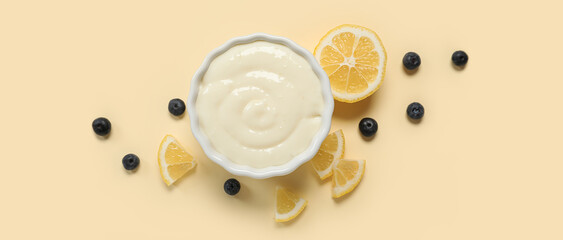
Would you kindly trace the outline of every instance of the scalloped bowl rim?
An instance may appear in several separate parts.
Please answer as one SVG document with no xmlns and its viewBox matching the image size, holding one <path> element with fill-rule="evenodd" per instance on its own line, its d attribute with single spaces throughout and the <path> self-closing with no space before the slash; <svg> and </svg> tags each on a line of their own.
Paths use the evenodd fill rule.
<svg viewBox="0 0 563 240">
<path fill-rule="evenodd" d="M 209 159 L 221 166 L 226 170 L 231 173 L 238 176 L 246 176 L 258 179 L 262 179 L 277 176 L 287 175 L 314 157 L 331 128 L 331 120 L 334 108 L 334 102 L 328 77 L 313 55 L 308 51 L 291 40 L 284 37 L 270 35 L 263 33 L 255 33 L 250 35 L 233 38 L 228 41 L 219 47 L 211 51 L 205 58 L 203 62 L 192 78 L 188 97 L 187 106 L 191 129 L 192 133 Z M 215 150 L 207 137 L 200 129 L 197 111 L 195 103 L 198 95 L 200 83 L 211 63 L 214 59 L 236 45 L 251 43 L 257 41 L 263 41 L 280 44 L 286 46 L 301 56 L 309 63 L 312 69 L 320 80 L 324 106 L 323 112 L 321 116 L 321 126 L 306 150 L 284 164 L 276 166 L 271 166 L 264 168 L 254 168 L 250 166 L 238 164 L 231 161 L 225 156 Z"/>
</svg>

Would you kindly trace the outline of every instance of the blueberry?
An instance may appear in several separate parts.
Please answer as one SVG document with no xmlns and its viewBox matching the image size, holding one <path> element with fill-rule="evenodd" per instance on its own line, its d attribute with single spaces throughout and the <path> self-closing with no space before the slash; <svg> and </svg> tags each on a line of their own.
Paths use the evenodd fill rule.
<svg viewBox="0 0 563 240">
<path fill-rule="evenodd" d="M 175 99 L 170 100 L 168 107 L 169 112 L 173 115 L 175 116 L 179 116 L 183 114 L 186 108 L 184 101 L 180 100 L 182 99 L 175 98 Z"/>
<path fill-rule="evenodd" d="M 224 184 L 224 191 L 228 194 L 232 196 L 237 194 L 240 190 L 241 186 L 238 180 L 231 178 L 232 179 L 228 179 Z"/>
<path fill-rule="evenodd" d="M 406 69 L 411 70 L 415 69 L 419 67 L 421 63 L 421 59 L 419 55 L 417 53 L 413 52 L 409 52 L 405 54 L 403 60 L 403 64 Z"/>
<path fill-rule="evenodd" d="M 111 129 L 111 125 L 110 121 L 106 118 L 102 117 L 98 117 L 100 118 L 95 119 L 92 124 L 92 127 L 95 133 L 100 136 L 105 136 L 110 133 Z"/>
<path fill-rule="evenodd" d="M 360 121 L 359 126 L 359 128 L 362 135 L 366 137 L 370 137 L 372 136 L 377 132 L 378 128 L 378 124 L 374 119 L 370 118 L 364 118 Z"/>
<path fill-rule="evenodd" d="M 452 55 L 452 59 L 453 63 L 457 66 L 461 66 L 465 65 L 468 61 L 468 56 L 465 52 L 460 50 L 461 51 L 455 51 Z"/>
<path fill-rule="evenodd" d="M 414 103 L 409 104 L 407 108 L 407 115 L 412 119 L 416 119 L 414 120 L 420 119 L 423 117 L 424 113 L 424 108 L 421 104 L 417 102 L 412 102 Z"/>
<path fill-rule="evenodd" d="M 125 155 L 122 160 L 123 167 L 127 170 L 133 170 L 137 168 L 140 163 L 140 160 L 138 156 L 134 154 L 130 153 L 126 155 Z"/>
</svg>

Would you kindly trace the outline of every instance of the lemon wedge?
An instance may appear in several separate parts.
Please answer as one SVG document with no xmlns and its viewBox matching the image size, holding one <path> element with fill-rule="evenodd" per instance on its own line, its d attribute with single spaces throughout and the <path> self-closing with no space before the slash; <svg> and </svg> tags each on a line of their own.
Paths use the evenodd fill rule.
<svg viewBox="0 0 563 240">
<path fill-rule="evenodd" d="M 333 174 L 332 167 L 333 163 L 335 159 L 340 159 L 344 156 L 345 143 L 345 139 L 342 130 L 337 130 L 327 136 L 321 145 L 319 150 L 315 156 L 311 159 L 311 163 L 315 171 L 322 181 L 323 180 L 329 177 Z"/>
<path fill-rule="evenodd" d="M 174 137 L 170 135 L 166 135 L 162 141 L 159 148 L 158 155 L 158 161 L 161 175 L 165 183 L 169 186 L 182 177 L 186 173 L 192 169 L 197 165 L 195 160 L 193 156 L 188 153 L 177 141 Z"/>
<path fill-rule="evenodd" d="M 338 198 L 349 193 L 354 190 L 361 180 L 365 171 L 366 160 L 347 160 L 341 159 L 343 160 L 336 160 L 333 164 L 333 174 L 334 174 L 332 182 L 333 183 L 332 194 L 332 198 Z"/>
<path fill-rule="evenodd" d="M 287 189 L 279 186 L 277 186 L 275 195 L 276 201 L 276 205 L 275 220 L 277 222 L 286 222 L 291 220 L 298 216 L 304 209 L 307 204 L 307 200 L 303 199 Z"/>
</svg>

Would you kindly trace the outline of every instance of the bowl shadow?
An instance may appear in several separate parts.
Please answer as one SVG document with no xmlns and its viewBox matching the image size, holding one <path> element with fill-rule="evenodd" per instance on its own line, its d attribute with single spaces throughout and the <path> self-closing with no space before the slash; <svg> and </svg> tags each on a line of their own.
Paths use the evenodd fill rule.
<svg viewBox="0 0 563 240">
<path fill-rule="evenodd" d="M 346 103 L 335 100 L 334 111 L 333 118 L 336 118 L 344 120 L 348 120 L 357 119 L 358 117 L 365 116 L 368 111 L 373 107 L 376 107 L 376 102 L 379 97 L 379 90 L 367 98 L 355 103 Z"/>
</svg>

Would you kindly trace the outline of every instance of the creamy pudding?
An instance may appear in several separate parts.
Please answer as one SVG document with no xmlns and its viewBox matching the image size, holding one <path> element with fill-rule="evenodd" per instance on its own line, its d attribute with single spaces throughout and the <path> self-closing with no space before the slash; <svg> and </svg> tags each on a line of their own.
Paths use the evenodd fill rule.
<svg viewBox="0 0 563 240">
<path fill-rule="evenodd" d="M 306 150 L 321 127 L 321 117 L 324 105 L 320 81 L 307 60 L 284 45 L 262 41 L 258 41 L 234 46 L 213 60 L 202 79 L 196 101 L 196 107 L 201 131 L 206 135 L 214 149 L 236 164 L 260 168 L 282 165 Z"/>
</svg>

